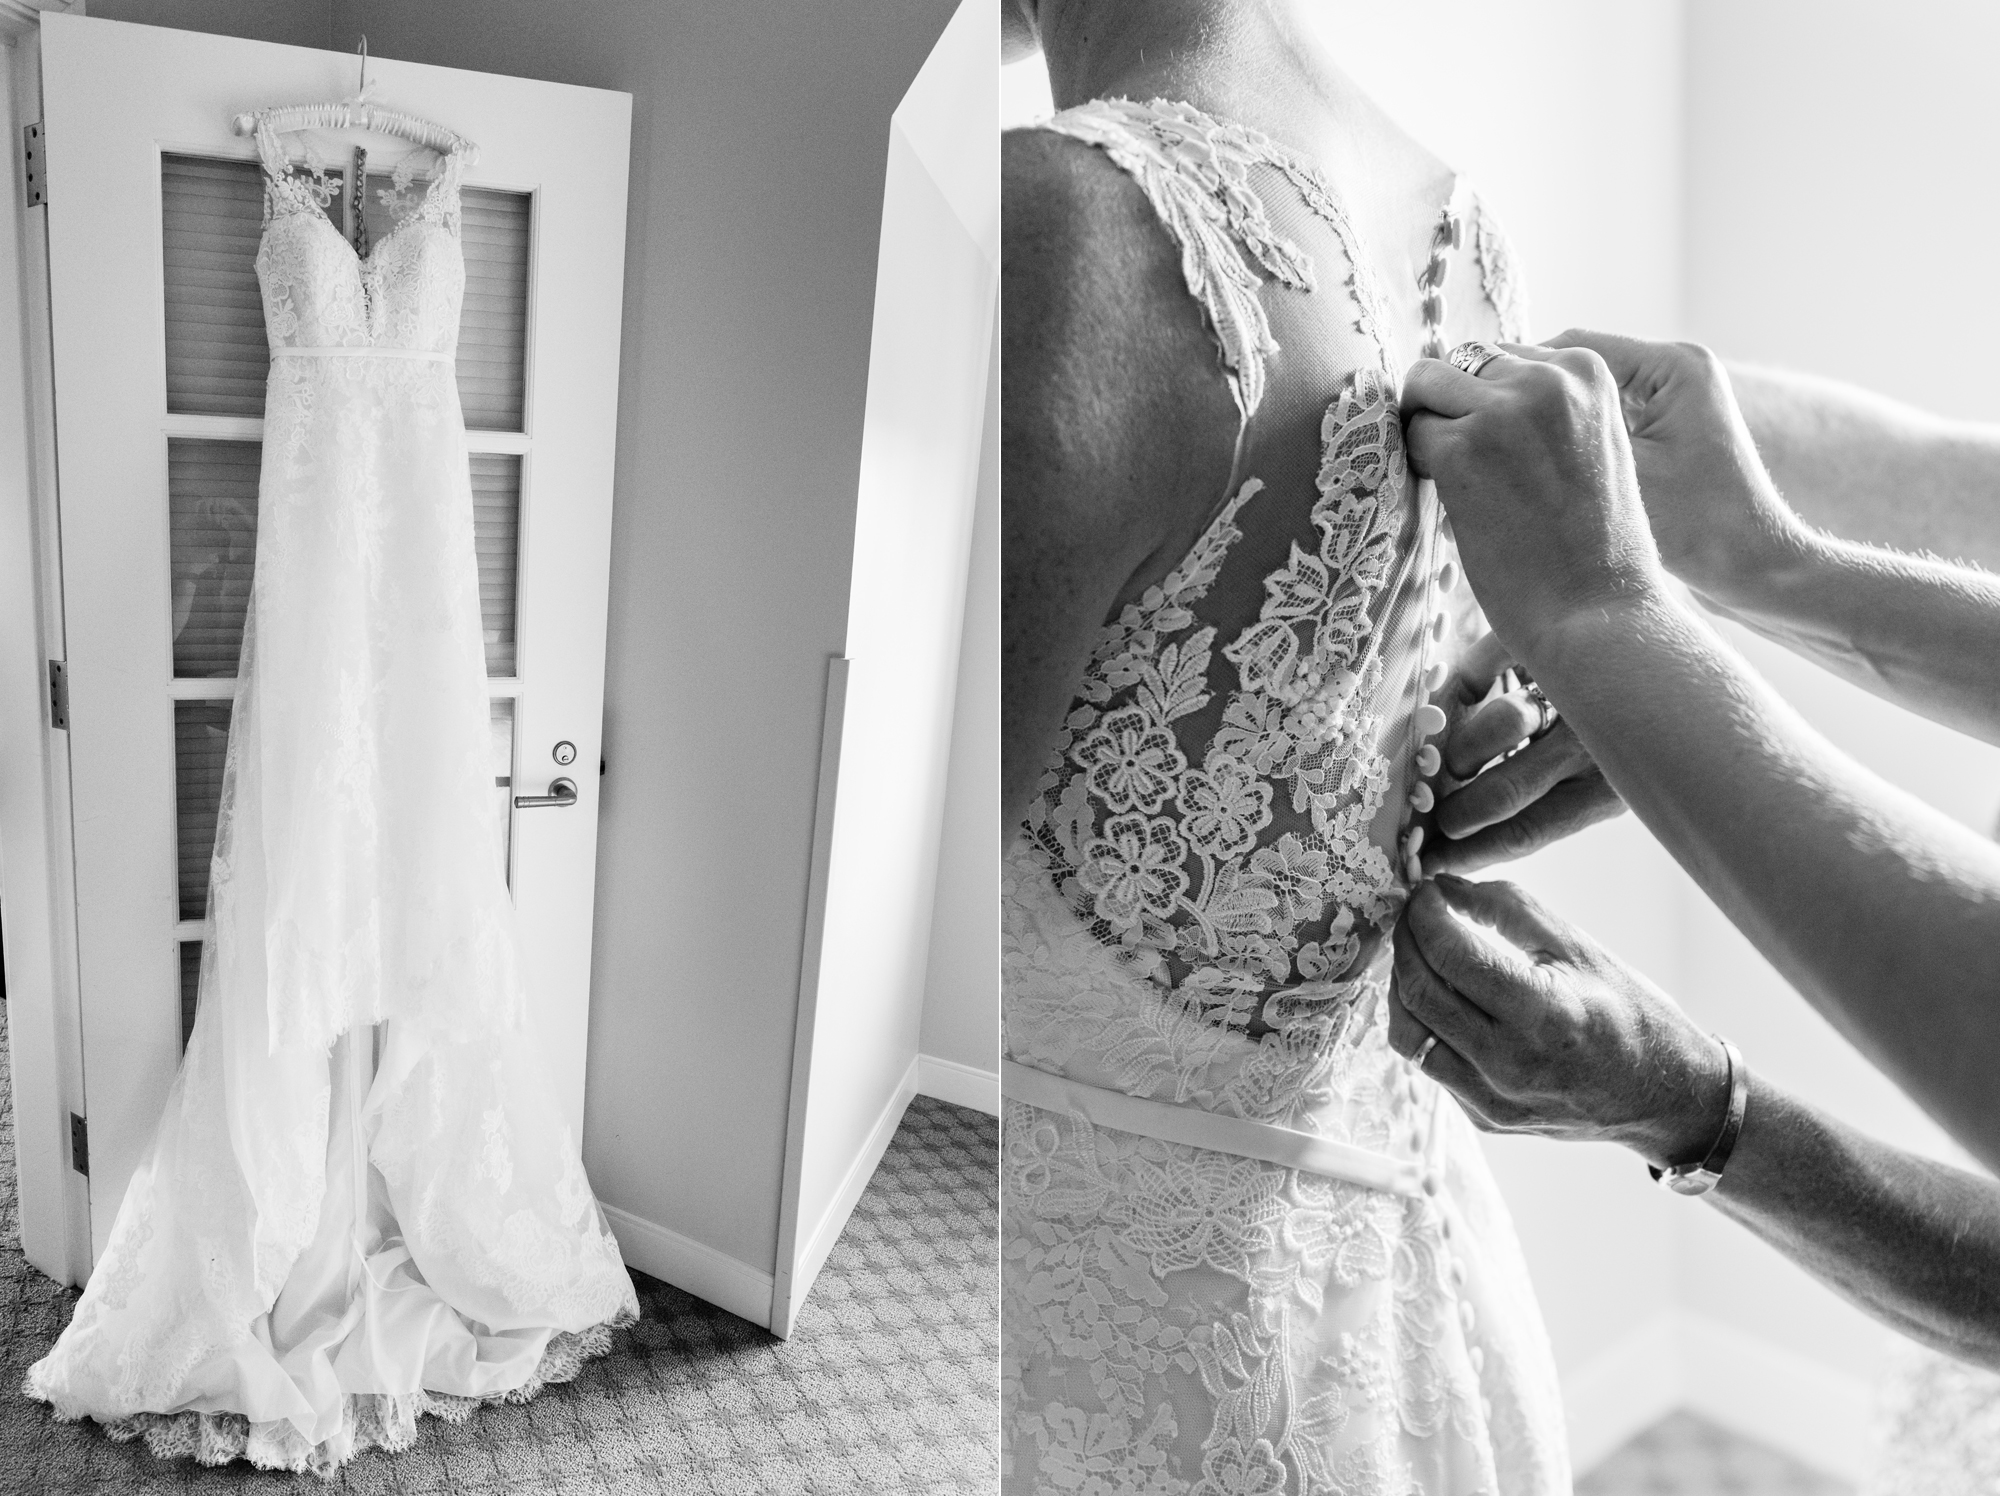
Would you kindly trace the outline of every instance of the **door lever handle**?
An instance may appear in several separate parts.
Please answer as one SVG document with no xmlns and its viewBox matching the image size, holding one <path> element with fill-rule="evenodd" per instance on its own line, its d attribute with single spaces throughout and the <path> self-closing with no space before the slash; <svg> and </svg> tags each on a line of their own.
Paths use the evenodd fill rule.
<svg viewBox="0 0 2000 1496">
<path fill-rule="evenodd" d="M 516 795 L 513 804 L 518 808 L 549 807 L 564 807 L 576 804 L 579 797 L 577 787 L 571 779 L 564 777 L 553 780 L 547 795 Z"/>
</svg>

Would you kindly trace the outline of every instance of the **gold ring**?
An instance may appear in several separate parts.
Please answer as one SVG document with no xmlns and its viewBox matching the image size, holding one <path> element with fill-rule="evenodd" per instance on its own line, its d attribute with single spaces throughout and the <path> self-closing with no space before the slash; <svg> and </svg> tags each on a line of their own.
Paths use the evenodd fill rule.
<svg viewBox="0 0 2000 1496">
<path fill-rule="evenodd" d="M 1485 365 L 1501 355 L 1501 350 L 1481 341 L 1471 340 L 1458 345 L 1448 354 L 1448 360 L 1452 365 L 1468 375 L 1477 377 Z"/>
<path fill-rule="evenodd" d="M 1417 1069 L 1422 1070 L 1429 1055 L 1438 1042 L 1437 1034 L 1433 1033 L 1428 1035 L 1412 1056 L 1412 1060 Z"/>
</svg>

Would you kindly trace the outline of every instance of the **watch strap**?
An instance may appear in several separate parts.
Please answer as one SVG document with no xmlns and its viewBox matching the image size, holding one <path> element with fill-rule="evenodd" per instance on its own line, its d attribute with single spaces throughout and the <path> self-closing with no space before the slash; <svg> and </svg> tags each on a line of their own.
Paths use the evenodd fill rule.
<svg viewBox="0 0 2000 1496">
<path fill-rule="evenodd" d="M 1690 1195 L 1705 1193 L 1718 1183 L 1740 1134 L 1747 1109 L 1748 1091 L 1748 1073 L 1739 1051 L 1728 1039 L 1714 1035 L 1724 1050 L 1728 1067 L 1729 1097 L 1727 1111 L 1719 1134 L 1708 1152 L 1699 1162 L 1674 1166 L 1665 1170 L 1648 1165 L 1650 1175 L 1664 1187 L 1676 1193 Z"/>
</svg>

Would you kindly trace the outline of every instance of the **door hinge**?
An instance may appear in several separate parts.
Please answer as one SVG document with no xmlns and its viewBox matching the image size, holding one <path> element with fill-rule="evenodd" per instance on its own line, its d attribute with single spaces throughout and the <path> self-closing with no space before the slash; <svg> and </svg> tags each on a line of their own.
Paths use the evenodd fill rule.
<svg viewBox="0 0 2000 1496">
<path fill-rule="evenodd" d="M 72 1164 L 74 1170 L 85 1177 L 89 1175 L 87 1120 L 76 1113 L 70 1113 L 70 1133 Z"/>
<path fill-rule="evenodd" d="M 51 726 L 56 729 L 67 730 L 69 726 L 69 698 L 66 674 L 66 665 L 65 661 L 51 660 L 48 664 Z"/>
<path fill-rule="evenodd" d="M 24 125 L 22 133 L 22 152 L 26 206 L 31 207 L 45 205 L 47 200 L 47 165 L 42 122 L 38 121 Z"/>
</svg>

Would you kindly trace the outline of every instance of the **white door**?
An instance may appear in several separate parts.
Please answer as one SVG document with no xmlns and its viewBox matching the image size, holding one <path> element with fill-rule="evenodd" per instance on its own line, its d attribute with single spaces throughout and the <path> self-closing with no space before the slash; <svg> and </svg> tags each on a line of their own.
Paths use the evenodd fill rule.
<svg viewBox="0 0 2000 1496">
<path fill-rule="evenodd" d="M 90 1260 L 94 1260 L 171 1081 L 190 1019 L 220 772 L 254 531 L 265 343 L 253 271 L 260 198 L 253 149 L 228 123 L 249 108 L 337 99 L 355 91 L 358 59 L 347 55 L 54 14 L 41 27 L 49 341 L 53 357 L 55 456 L 83 1096 L 67 1102 L 87 1123 Z M 458 371 L 472 455 L 495 728 L 495 813 L 510 822 L 509 858 L 538 1033 L 573 1126 L 581 1137 L 630 106 L 623 94 L 378 60 L 369 65 L 371 98 L 442 122 L 481 147 L 464 196 L 469 289 Z M 338 165 L 365 142 L 371 175 L 408 148 L 383 136 L 326 137 Z M 574 782 L 574 804 L 516 808 L 512 796 L 545 796 L 559 777 Z"/>
</svg>

